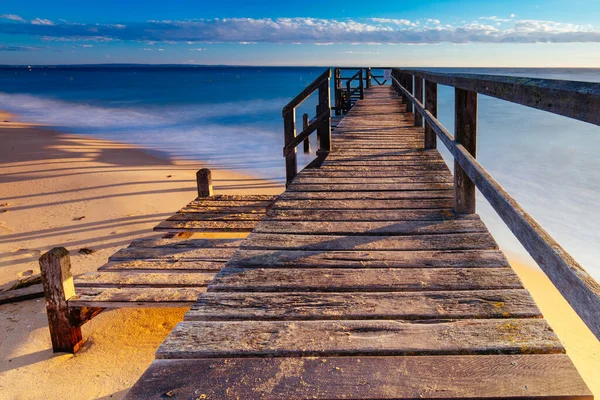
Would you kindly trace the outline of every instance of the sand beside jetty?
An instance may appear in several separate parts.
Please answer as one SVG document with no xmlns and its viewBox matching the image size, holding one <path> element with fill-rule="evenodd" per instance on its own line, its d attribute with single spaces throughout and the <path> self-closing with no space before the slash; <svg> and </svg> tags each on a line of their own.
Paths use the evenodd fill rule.
<svg viewBox="0 0 600 400">
<path fill-rule="evenodd" d="M 132 146 L 96 139 L 64 134 L 13 122 L 13 117 L 0 114 L 0 204 L 10 203 L 0 207 L 0 286 L 13 282 L 28 271 L 39 272 L 37 260 L 42 253 L 55 246 L 65 246 L 71 251 L 74 274 L 97 270 L 110 255 L 136 238 L 155 235 L 151 228 L 195 197 L 195 171 L 203 165 L 199 163 L 174 163 L 151 155 Z M 177 322 L 181 321 L 187 309 L 123 309 L 103 312 L 82 328 L 87 343 L 77 355 L 52 354 L 44 304 L 41 299 L 0 306 L 0 397 L 8 399 L 121 399 L 152 361 L 157 348 Z M 542 273 L 513 258 L 513 265 L 565 345 L 576 366 L 594 393 L 600 397 L 600 344 L 578 318 Z M 283 187 L 234 172 L 214 170 L 213 181 L 217 193 L 257 193 L 278 194 Z M 82 246 L 97 250 L 93 255 L 82 255 L 77 252 Z"/>
</svg>

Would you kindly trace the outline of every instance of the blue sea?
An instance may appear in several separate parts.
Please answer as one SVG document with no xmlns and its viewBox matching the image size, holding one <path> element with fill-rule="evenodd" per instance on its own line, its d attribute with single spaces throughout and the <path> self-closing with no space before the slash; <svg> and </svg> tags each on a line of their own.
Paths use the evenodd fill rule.
<svg viewBox="0 0 600 400">
<path fill-rule="evenodd" d="M 0 68 L 0 109 L 17 114 L 21 120 L 45 124 L 65 132 L 89 135 L 139 145 L 169 157 L 202 160 L 212 168 L 239 169 L 260 177 L 284 183 L 282 107 L 323 71 L 325 67 L 226 67 L 138 66 L 83 66 L 69 67 Z M 479 115 L 478 160 L 520 203 L 552 235 L 599 281 L 600 277 L 600 219 L 597 209 L 600 197 L 600 127 L 480 95 Z M 527 76 L 545 78 L 600 82 L 600 69 L 446 69 L 434 68 L 438 71 Z M 525 252 L 484 199 L 479 196 L 478 211 L 508 254 L 526 257 Z M 453 127 L 453 88 L 439 86 L 439 119 L 451 132 Z M 316 99 L 314 95 L 298 109 L 297 120 L 306 112 L 314 116 Z M 299 164 L 306 164 L 312 158 L 299 151 Z M 439 142 L 440 150 L 449 162 L 450 158 Z"/>
</svg>

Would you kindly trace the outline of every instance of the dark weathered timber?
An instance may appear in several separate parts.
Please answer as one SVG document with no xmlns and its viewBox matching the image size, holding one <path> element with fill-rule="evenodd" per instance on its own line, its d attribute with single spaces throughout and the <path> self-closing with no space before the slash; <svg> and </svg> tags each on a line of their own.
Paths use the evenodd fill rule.
<svg viewBox="0 0 600 400">
<path fill-rule="evenodd" d="M 509 262 L 500 250 L 487 250 L 421 251 L 351 251 L 269 250 L 251 250 L 241 249 L 234 254 L 230 260 L 229 266 L 233 267 L 288 268 L 423 268 L 492 268 L 509 267 Z"/>
<path fill-rule="evenodd" d="M 126 248 L 121 250 L 109 257 L 109 261 L 152 260 L 150 259 L 173 260 L 205 260 L 210 261 L 221 260 L 226 261 L 234 253 L 235 249 L 219 248 L 220 249 L 206 248 L 193 249 L 187 248 Z"/>
<path fill-rule="evenodd" d="M 310 151 L 310 143 L 309 139 L 310 135 L 322 125 L 327 123 L 330 117 L 330 113 L 327 109 L 326 111 L 319 115 L 318 115 L 316 119 L 309 123 L 308 120 L 308 114 L 303 114 L 303 130 L 301 133 L 294 137 L 294 139 L 287 143 L 283 150 L 284 157 L 288 155 L 292 151 L 301 143 L 304 143 L 304 152 L 306 153 Z"/>
<path fill-rule="evenodd" d="M 296 111 L 294 107 L 289 110 L 284 112 L 284 140 L 285 146 L 293 142 L 296 138 Z M 296 148 L 294 147 L 293 149 L 285 154 L 286 176 L 286 185 L 290 184 L 297 173 L 297 165 Z"/>
<path fill-rule="evenodd" d="M 164 271 L 169 271 L 173 272 L 178 271 L 185 272 L 191 270 L 191 271 L 206 272 L 211 271 L 215 272 L 219 270 L 225 265 L 226 261 L 182 260 L 174 260 L 168 259 L 162 260 L 158 259 L 152 260 L 137 259 L 128 261 L 112 261 L 105 264 L 98 269 L 98 271 L 115 272 L 122 271 L 126 272 L 136 271 L 142 273 Z"/>
<path fill-rule="evenodd" d="M 91 307 L 117 308 L 138 307 L 184 307 L 189 306 L 195 302 L 200 294 L 206 291 L 206 287 L 163 287 L 159 288 L 137 287 L 123 287 L 117 288 L 95 287 L 88 287 L 84 288 L 78 288 L 77 294 L 68 300 L 69 307 L 82 307 L 86 306 Z"/>
<path fill-rule="evenodd" d="M 433 116 L 437 118 L 438 96 L 438 92 L 437 83 L 425 80 L 425 107 L 431 114 Z M 435 132 L 427 121 L 425 121 L 425 136 L 424 149 L 434 149 L 437 147 L 437 143 L 436 136 Z M 419 111 L 416 114 L 422 115 Z"/>
<path fill-rule="evenodd" d="M 323 192 L 311 191 L 293 191 L 285 192 L 281 197 L 282 200 L 314 200 L 318 199 L 327 200 L 354 200 L 358 199 L 369 200 L 378 200 L 387 199 L 391 200 L 402 199 L 453 199 L 453 191 L 449 189 L 437 190 L 388 190 L 384 191 L 380 190 L 367 190 L 363 191 L 347 191 L 347 190 Z M 329 219 L 326 213 L 325 219 Z"/>
<path fill-rule="evenodd" d="M 475 158 L 476 154 L 477 122 L 477 93 L 466 91 L 459 89 L 455 89 L 455 130 L 454 128 L 456 142 L 461 145 Z M 454 211 L 460 214 L 471 214 L 475 213 L 476 204 L 476 187 L 459 163 L 455 160 L 454 165 L 454 185 L 455 189 L 454 204 Z"/>
<path fill-rule="evenodd" d="M 12 303 L 37 298 L 44 297 L 44 290 L 42 284 L 34 285 L 18 289 L 7 290 L 5 291 L 0 291 L 0 304 Z"/>
<path fill-rule="evenodd" d="M 419 101 L 423 102 L 423 79 L 419 77 L 415 77 L 414 80 L 414 90 L 415 96 Z M 416 112 L 414 114 L 414 125 L 420 128 L 423 126 L 423 121 L 422 116 L 420 113 Z"/>
<path fill-rule="evenodd" d="M 343 320 L 401 319 L 406 320 L 447 319 L 532 318 L 541 318 L 541 313 L 527 291 L 523 289 L 512 289 L 508 290 L 491 290 L 388 293 L 384 292 L 366 293 L 325 293 L 319 292 L 301 293 L 238 293 L 232 292 L 226 293 L 208 292 L 199 298 L 197 302 L 185 316 L 186 321 L 199 320 Z"/>
<path fill-rule="evenodd" d="M 70 270 L 71 266 L 69 252 L 64 248 L 55 248 L 41 256 L 39 260 L 46 303 L 46 309 L 48 320 L 48 324 L 54 352 L 62 352 L 75 353 L 83 343 L 83 339 L 80 327 L 70 324 L 67 300 L 75 295 L 75 289 L 73 283 L 73 278 Z"/>
<path fill-rule="evenodd" d="M 144 287 L 188 287 L 205 286 L 209 284 L 213 278 L 215 274 L 214 272 L 205 272 L 189 270 L 185 272 L 153 272 L 139 273 L 135 271 L 119 272 L 110 272 L 106 271 L 83 274 L 77 277 L 76 284 L 76 288 L 91 287 L 123 287 L 127 286 Z"/>
<path fill-rule="evenodd" d="M 274 234 L 252 233 L 247 241 L 242 244 L 241 249 L 270 249 L 325 250 L 368 250 L 372 251 L 385 250 L 470 250 L 477 249 L 481 250 L 498 249 L 497 245 L 489 233 L 466 233 L 431 235 L 417 235 L 397 237 L 388 235 L 372 236 L 365 232 L 354 236 L 328 235 L 280 235 Z"/>
<path fill-rule="evenodd" d="M 442 208 L 438 209 L 403 209 L 381 210 L 348 210 L 344 209 L 328 210 L 277 209 L 271 210 L 265 218 L 265 220 L 296 221 L 384 221 L 392 222 L 395 221 L 431 221 L 470 218 L 478 218 L 473 215 L 458 215 L 450 208 Z M 368 195 L 358 197 L 366 200 L 373 200 L 381 197 L 375 192 L 360 192 Z M 318 193 L 318 198 L 316 193 L 311 197 L 298 197 L 296 192 L 294 198 L 318 199 L 319 198 L 326 199 L 332 196 L 328 194 Z"/>
<path fill-rule="evenodd" d="M 600 83 L 518 77 L 491 75 L 463 74 L 453 73 L 437 73 L 419 70 L 402 70 L 402 72 L 414 75 L 442 85 L 450 86 L 460 89 L 474 92 L 561 115 L 597 125 L 600 125 L 600 115 L 597 111 L 600 107 Z"/>
<path fill-rule="evenodd" d="M 500 394 L 505 399 L 518 399 L 591 400 L 593 396 L 566 355 L 555 354 L 551 355 L 487 355 L 372 357 L 254 358 L 174 360 L 156 360 L 127 395 L 128 400 L 158 398 L 166 393 L 175 393 L 178 398 L 197 398 L 199 393 L 205 395 L 207 399 L 220 399 L 235 398 L 253 400 L 325 399 L 338 400 L 351 398 L 359 400 L 374 399 L 397 400 L 421 398 L 449 399 L 454 398 L 497 400 Z"/>
<path fill-rule="evenodd" d="M 168 220 L 160 223 L 153 229 L 156 231 L 183 232 L 251 232 L 256 225 L 257 221 L 199 221 L 195 220 L 189 221 L 176 221 Z"/>
<path fill-rule="evenodd" d="M 131 242 L 129 246 L 131 248 L 179 248 L 238 248 L 244 240 L 242 239 L 220 239 L 205 238 L 201 239 L 137 239 Z"/>
<path fill-rule="evenodd" d="M 330 80 L 331 74 L 331 70 L 327 69 L 300 93 L 285 106 L 282 111 L 283 117 L 289 111 L 295 108 L 303 102 L 326 81 Z"/>
<path fill-rule="evenodd" d="M 452 199 L 396 199 L 394 200 L 372 200 L 367 203 L 360 200 L 280 200 L 274 204 L 273 210 L 293 209 L 304 210 L 372 210 L 377 209 L 381 210 L 390 209 L 430 209 L 451 208 L 453 205 Z"/>
<path fill-rule="evenodd" d="M 208 358 L 212 357 L 293 356 L 342 356 L 430 355 L 501 354 L 564 354 L 564 348 L 545 320 L 537 319 L 479 319 L 430 321 L 426 323 L 415 323 L 403 320 L 345 321 L 190 321 L 178 324 L 157 351 L 156 357 L 162 359 Z"/>
<path fill-rule="evenodd" d="M 196 174 L 197 184 L 198 197 L 201 198 L 209 197 L 213 196 L 213 191 L 211 171 L 212 170 L 204 168 L 199 170 Z"/>
<path fill-rule="evenodd" d="M 208 287 L 208 291 L 269 292 L 305 292 L 309 291 L 324 292 L 386 292 L 472 290 L 495 289 L 519 289 L 523 286 L 515 273 L 509 268 L 393 268 L 386 269 L 364 268 L 323 268 L 307 270 L 300 268 L 265 269 L 261 268 L 241 268 L 225 267 L 217 275 Z"/>
</svg>

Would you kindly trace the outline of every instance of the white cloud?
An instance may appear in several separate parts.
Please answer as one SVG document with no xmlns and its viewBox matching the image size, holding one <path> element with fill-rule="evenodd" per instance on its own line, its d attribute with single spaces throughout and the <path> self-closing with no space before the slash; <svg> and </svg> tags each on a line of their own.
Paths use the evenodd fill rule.
<svg viewBox="0 0 600 400">
<path fill-rule="evenodd" d="M 44 40 L 133 41 L 150 44 L 157 43 L 233 43 L 246 44 L 269 43 L 303 43 L 325 45 L 344 43 L 380 44 L 497 43 L 568 43 L 581 42 L 600 43 L 600 30 L 594 26 L 534 20 L 509 19 L 493 16 L 480 18 L 473 22 L 443 23 L 439 19 L 428 18 L 421 22 L 404 19 L 375 18 L 354 20 L 350 19 L 286 18 L 268 19 L 239 18 L 205 19 L 178 21 L 152 21 L 135 24 L 83 24 L 59 21 L 55 24 L 51 21 L 37 18 L 29 24 L 19 21 L 0 23 L 0 34 L 31 35 L 40 37 Z"/>
<path fill-rule="evenodd" d="M 56 25 L 50 20 L 46 19 L 35 18 L 34 20 L 31 20 L 31 24 L 36 25 L 47 25 L 52 26 Z"/>
<path fill-rule="evenodd" d="M 1 18 L 16 21 L 21 22 L 25 22 L 25 19 L 17 15 L 13 14 L 1 14 L 0 17 Z"/>
</svg>

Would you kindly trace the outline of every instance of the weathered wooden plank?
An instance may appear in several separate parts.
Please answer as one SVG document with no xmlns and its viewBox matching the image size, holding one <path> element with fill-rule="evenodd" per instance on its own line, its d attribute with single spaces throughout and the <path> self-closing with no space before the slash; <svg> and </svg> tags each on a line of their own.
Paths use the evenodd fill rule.
<svg viewBox="0 0 600 400">
<path fill-rule="evenodd" d="M 367 200 L 387 200 L 408 199 L 412 200 L 419 199 L 448 199 L 453 198 L 453 191 L 449 189 L 443 190 L 395 190 L 383 191 L 379 190 L 373 191 L 327 191 L 323 192 L 301 191 L 287 191 L 280 196 L 281 200 L 354 200 L 358 199 Z M 382 209 L 379 213 L 386 213 Z"/>
<path fill-rule="evenodd" d="M 77 277 L 75 281 L 76 288 L 89 287 L 117 287 L 126 286 L 151 287 L 206 286 L 216 274 L 211 272 L 190 272 L 183 273 L 173 273 L 169 272 L 147 273 L 125 272 L 97 272 L 84 274 Z"/>
<path fill-rule="evenodd" d="M 318 169 L 306 169 L 302 171 L 302 176 L 307 178 L 311 177 L 318 178 L 365 178 L 375 180 L 382 178 L 424 177 L 437 176 L 451 177 L 449 169 L 444 170 L 440 169 L 434 170 L 417 170 L 401 168 L 400 169 L 396 168 L 384 170 L 378 169 L 373 170 L 369 169 L 361 168 L 361 170 L 355 171 L 351 169 L 320 168 Z"/>
<path fill-rule="evenodd" d="M 321 221 L 264 221 L 255 228 L 254 232 L 259 233 L 284 234 L 312 234 L 345 235 L 351 236 L 358 235 L 412 235 L 487 232 L 487 228 L 481 220 L 471 219 L 428 221 L 403 221 L 389 222 L 377 221 L 373 222 Z"/>
<path fill-rule="evenodd" d="M 236 200 L 222 199 L 224 200 L 210 199 L 202 199 L 197 199 L 189 203 L 188 206 L 205 207 L 245 207 L 264 208 L 270 205 L 273 202 L 270 200 L 243 200 L 245 199 Z"/>
<path fill-rule="evenodd" d="M 311 250 L 369 250 L 373 251 L 382 250 L 487 250 L 499 248 L 490 234 L 486 233 L 469 233 L 434 235 L 395 236 L 370 236 L 366 234 L 354 236 L 326 235 L 280 235 L 274 234 L 252 233 L 246 241 L 242 244 L 241 249 L 269 249 L 273 250 L 282 249 Z"/>
<path fill-rule="evenodd" d="M 219 195 L 215 195 L 210 198 L 211 201 L 272 201 L 278 197 L 274 195 L 267 195 L 245 194 L 241 195 L 233 194 L 223 194 Z M 197 200 L 202 200 L 201 198 Z"/>
<path fill-rule="evenodd" d="M 215 239 L 211 238 L 191 239 L 175 239 L 177 238 L 169 239 L 160 238 L 158 239 L 147 238 L 145 239 L 137 239 L 132 241 L 128 247 L 133 248 L 193 248 L 197 249 L 202 248 L 238 248 L 244 240 L 235 238 L 231 239 L 227 238 L 221 238 Z"/>
<path fill-rule="evenodd" d="M 128 261 L 112 261 L 105 264 L 98 269 L 98 271 L 114 272 L 123 271 L 153 272 L 160 271 L 169 271 L 173 272 L 180 271 L 184 272 L 189 271 L 219 271 L 225 264 L 226 260 L 216 261 L 192 260 L 153 260 L 136 259 Z"/>
<path fill-rule="evenodd" d="M 393 400 L 424 398 L 450 399 L 457 398 L 497 400 L 501 396 L 507 399 L 591 400 L 593 396 L 566 355 L 552 354 L 548 355 L 489 355 L 377 357 L 245 358 L 225 359 L 221 358 L 186 360 L 156 360 L 127 394 L 127 400 L 158 398 L 165 393 L 173 393 L 181 399 L 196 398 L 200 394 L 209 399 L 255 399 L 278 400 L 301 399 L 325 399 L 338 400 L 350 398 L 360 400 L 372 399 Z"/>
<path fill-rule="evenodd" d="M 372 210 L 377 209 L 381 210 L 388 209 L 427 209 L 452 208 L 452 200 L 444 199 L 398 199 L 396 200 L 374 200 L 367 202 L 360 200 L 280 200 L 274 204 L 273 209 L 324 210 Z"/>
<path fill-rule="evenodd" d="M 185 321 L 200 320 L 359 320 L 390 319 L 414 320 L 437 319 L 542 318 L 541 313 L 527 290 L 521 289 L 487 290 L 449 292 L 361 293 L 242 293 L 208 292 L 199 298 L 185 317 Z"/>
<path fill-rule="evenodd" d="M 475 215 L 459 215 L 454 213 L 452 209 L 447 208 L 445 209 L 406 209 L 384 210 L 311 210 L 277 209 L 271 210 L 264 220 L 299 221 L 407 221 L 430 221 L 460 219 L 475 219 L 479 217 Z M 376 199 L 377 196 L 370 197 L 368 194 L 363 197 L 355 197 L 366 199 Z M 318 199 L 318 196 L 308 196 L 309 192 L 305 197 L 308 199 Z M 363 192 L 369 194 L 374 192 Z M 344 195 L 347 193 L 339 193 Z"/>
<path fill-rule="evenodd" d="M 176 221 L 166 220 L 168 221 L 163 221 L 153 228 L 156 231 L 186 231 L 209 232 L 251 232 L 259 221 L 207 221 L 199 220 L 185 221 Z"/>
<path fill-rule="evenodd" d="M 0 291 L 0 304 L 3 304 L 16 302 L 43 297 L 44 297 L 44 292 L 42 284 L 34 285 L 18 289 L 9 290 L 5 291 Z"/>
<path fill-rule="evenodd" d="M 156 358 L 197 358 L 251 356 L 340 356 L 433 355 L 493 354 L 553 354 L 564 353 L 564 348 L 557 337 L 544 319 L 470 319 L 466 320 L 446 320 L 423 323 L 404 320 L 346 321 L 187 321 L 176 326 L 169 337 L 162 343 L 156 354 Z"/>
<path fill-rule="evenodd" d="M 173 287 L 151 288 L 127 287 L 117 288 L 95 287 L 87 287 L 77 289 L 77 294 L 68 301 L 69 307 L 96 307 L 111 308 L 134 307 L 188 307 L 195 302 L 200 294 L 206 291 L 206 287 Z"/>
<path fill-rule="evenodd" d="M 390 268 L 386 269 L 364 268 L 315 268 L 308 270 L 301 268 L 237 268 L 225 266 L 215 277 L 208 289 L 209 291 L 284 292 L 333 292 L 344 292 L 361 291 L 365 292 L 386 291 L 390 292 L 425 291 L 480 290 L 487 289 L 522 289 L 522 284 L 516 274 L 509 268 Z"/>
<path fill-rule="evenodd" d="M 327 165 L 322 165 L 320 168 L 321 171 L 344 171 L 367 172 L 390 172 L 390 165 L 377 165 L 365 166 L 355 165 L 351 166 L 342 164 L 334 165 L 329 164 Z M 410 171 L 450 171 L 445 163 L 437 163 L 435 164 L 407 165 L 401 166 L 397 166 L 394 168 L 397 172 Z"/>
<path fill-rule="evenodd" d="M 149 260 L 150 259 L 175 260 L 200 260 L 213 261 L 228 260 L 235 251 L 235 248 L 201 248 L 197 249 L 183 248 L 124 248 L 109 257 L 109 261 Z"/>
<path fill-rule="evenodd" d="M 317 183 L 313 184 L 303 183 L 298 183 L 294 182 L 288 186 L 287 191 L 292 192 L 321 192 L 344 191 L 396 191 L 400 190 L 411 191 L 423 191 L 432 190 L 436 191 L 441 190 L 452 190 L 453 186 L 451 183 L 378 183 L 360 183 L 356 184 L 352 183 Z"/>
<path fill-rule="evenodd" d="M 347 177 L 336 176 L 338 177 L 328 176 L 308 175 L 300 174 L 294 181 L 293 187 L 302 184 L 325 184 L 332 185 L 343 184 L 366 185 L 364 186 L 385 184 L 389 185 L 394 184 L 405 184 L 428 183 L 452 183 L 452 177 L 446 174 L 442 174 L 419 176 L 397 177 L 378 177 L 376 180 L 371 177 Z"/>
<path fill-rule="evenodd" d="M 285 250 L 252 250 L 240 249 L 230 259 L 229 266 L 238 267 L 287 268 L 291 267 L 304 268 L 411 268 L 415 267 L 446 268 L 452 268 L 509 267 L 509 262 L 501 251 L 497 250 L 418 251 L 307 251 Z"/>
<path fill-rule="evenodd" d="M 363 160 L 358 159 L 354 160 L 326 160 L 323 164 L 323 166 L 334 166 L 338 165 L 347 166 L 364 166 L 368 167 L 373 166 L 382 166 L 388 168 L 398 166 L 421 166 L 425 168 L 433 166 L 436 164 L 445 165 L 443 161 L 432 162 L 423 160 L 401 160 L 403 159 L 389 161 L 383 160 Z"/>
<path fill-rule="evenodd" d="M 206 211 L 203 212 L 201 209 L 196 209 L 192 212 L 179 212 L 166 219 L 169 221 L 225 221 L 229 222 L 242 221 L 260 221 L 266 212 L 266 209 L 254 210 L 251 212 L 243 212 L 217 213 Z"/>
</svg>

